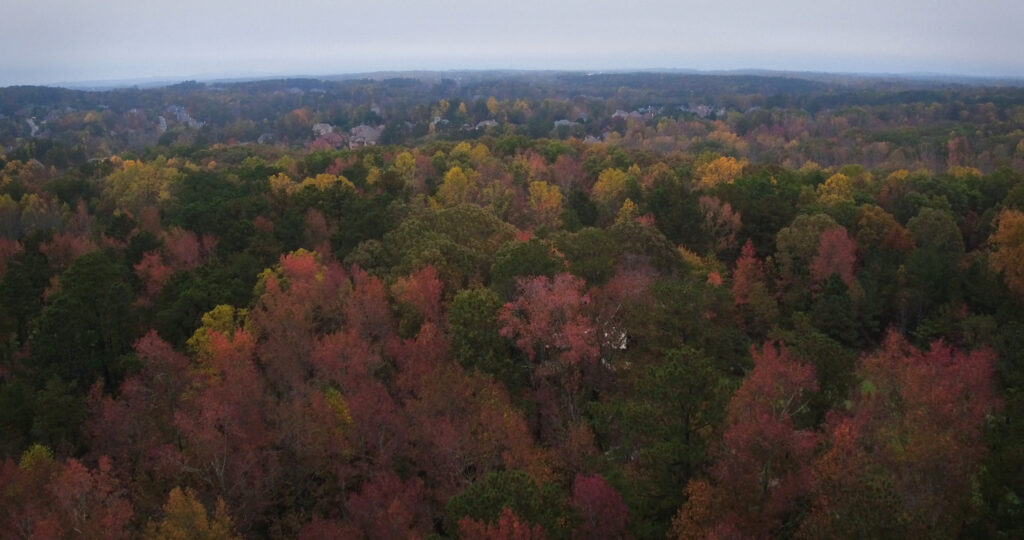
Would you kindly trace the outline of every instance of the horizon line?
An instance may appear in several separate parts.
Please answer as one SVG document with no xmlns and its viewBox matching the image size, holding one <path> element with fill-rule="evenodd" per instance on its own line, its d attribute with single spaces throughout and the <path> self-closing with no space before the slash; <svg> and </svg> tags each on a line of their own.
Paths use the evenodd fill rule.
<svg viewBox="0 0 1024 540">
<path fill-rule="evenodd" d="M 1024 84 L 1024 75 L 1004 74 L 971 74 L 937 71 L 832 71 L 805 69 L 781 69 L 752 67 L 720 69 L 705 69 L 678 67 L 654 67 L 587 69 L 582 68 L 439 68 L 389 69 L 327 72 L 321 73 L 249 73 L 241 74 L 209 72 L 186 75 L 152 75 L 132 77 L 67 80 L 48 83 L 30 83 L 5 85 L 0 88 L 33 87 L 60 88 L 71 90 L 111 90 L 133 88 L 159 88 L 187 82 L 208 83 L 228 83 L 296 79 L 328 81 L 332 78 L 345 77 L 354 78 L 404 74 L 511 73 L 519 74 L 540 73 L 609 74 L 652 73 L 710 75 L 799 76 L 829 76 L 871 78 L 921 79 L 939 82 L 968 81 L 1016 82 Z"/>
</svg>

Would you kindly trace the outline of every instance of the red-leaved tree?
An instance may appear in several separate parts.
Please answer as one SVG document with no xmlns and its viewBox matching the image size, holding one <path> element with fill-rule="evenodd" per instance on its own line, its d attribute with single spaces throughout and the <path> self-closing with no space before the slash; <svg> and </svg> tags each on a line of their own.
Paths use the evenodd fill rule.
<svg viewBox="0 0 1024 540">
<path fill-rule="evenodd" d="M 465 540 L 542 540 L 546 538 L 541 525 L 533 525 L 521 519 L 510 508 L 504 507 L 496 523 L 491 525 L 476 521 L 467 517 L 459 521 L 459 537 Z"/>
<path fill-rule="evenodd" d="M 574 538 L 584 539 L 595 538 L 628 538 L 627 524 L 629 516 L 627 508 L 620 494 L 599 475 L 577 475 L 573 483 L 572 505 L 582 519 L 573 534 Z"/>
<path fill-rule="evenodd" d="M 814 496 L 810 512 L 800 531 L 807 537 L 956 537 L 974 508 L 970 497 L 985 449 L 983 430 L 986 417 L 1000 404 L 993 382 L 994 354 L 989 350 L 959 351 L 941 342 L 934 342 L 927 352 L 915 349 L 901 335 L 890 333 L 881 350 L 862 359 L 858 373 L 862 381 L 849 411 L 832 412 L 827 424 L 827 450 L 814 464 Z"/>
<path fill-rule="evenodd" d="M 734 530 L 746 537 L 768 537 L 778 533 L 794 517 L 798 498 L 807 493 L 810 483 L 810 464 L 818 437 L 813 431 L 797 429 L 792 418 L 806 406 L 808 394 L 818 389 L 813 366 L 798 363 L 784 347 L 766 343 L 760 351 L 753 348 L 754 368 L 730 401 L 722 445 L 711 468 L 711 479 L 691 481 L 688 487 L 690 498 L 675 520 L 674 527 L 677 536 L 690 538 L 707 537 L 717 531 Z"/>
<path fill-rule="evenodd" d="M 856 261 L 857 243 L 847 232 L 845 228 L 841 226 L 823 231 L 819 237 L 817 252 L 810 266 L 811 276 L 814 282 L 819 285 L 832 275 L 838 275 L 848 287 L 853 287 L 855 278 L 854 273 Z"/>
<path fill-rule="evenodd" d="M 519 294 L 515 300 L 503 306 L 497 315 L 501 325 L 501 335 L 515 340 L 516 346 L 526 354 L 533 366 L 533 399 L 537 402 L 541 436 L 548 442 L 553 443 L 563 438 L 567 428 L 579 418 L 582 366 L 597 361 L 600 352 L 597 327 L 586 311 L 591 299 L 585 291 L 583 279 L 562 272 L 553 278 L 539 276 L 519 279 Z"/>
</svg>

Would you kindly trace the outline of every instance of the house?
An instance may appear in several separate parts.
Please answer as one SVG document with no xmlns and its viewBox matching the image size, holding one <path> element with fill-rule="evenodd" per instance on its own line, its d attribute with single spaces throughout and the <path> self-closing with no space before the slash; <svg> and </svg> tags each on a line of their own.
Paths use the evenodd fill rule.
<svg viewBox="0 0 1024 540">
<path fill-rule="evenodd" d="M 334 133 L 334 127 L 329 124 L 325 123 L 317 123 L 312 126 L 312 130 L 316 138 L 324 137 L 329 134 Z"/>
<path fill-rule="evenodd" d="M 193 129 L 197 129 L 203 126 L 206 123 L 194 119 L 187 111 L 185 107 L 178 105 L 172 105 L 167 107 L 166 111 L 174 116 L 179 123 L 184 124 Z"/>
<path fill-rule="evenodd" d="M 368 146 L 375 146 L 378 142 L 384 130 L 385 126 L 381 125 L 376 127 L 363 124 L 351 128 L 349 139 L 349 148 L 352 149 Z"/>
</svg>

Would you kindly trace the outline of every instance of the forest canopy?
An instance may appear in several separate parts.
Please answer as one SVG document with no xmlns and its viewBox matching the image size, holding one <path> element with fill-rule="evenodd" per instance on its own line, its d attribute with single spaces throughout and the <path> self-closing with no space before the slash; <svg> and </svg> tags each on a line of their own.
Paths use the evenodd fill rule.
<svg viewBox="0 0 1024 540">
<path fill-rule="evenodd" d="M 1024 301 L 1024 89 L 929 82 L 664 74 L 475 74 L 448 77 L 189 83 L 161 88 L 88 91 L 23 87 L 0 89 L 0 528 L 16 537 L 393 538 L 1016 537 L 1022 530 Z"/>
</svg>

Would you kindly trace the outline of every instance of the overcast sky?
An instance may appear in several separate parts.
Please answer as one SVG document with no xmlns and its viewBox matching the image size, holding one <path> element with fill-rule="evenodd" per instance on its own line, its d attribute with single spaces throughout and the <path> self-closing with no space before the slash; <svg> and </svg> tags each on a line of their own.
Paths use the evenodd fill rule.
<svg viewBox="0 0 1024 540">
<path fill-rule="evenodd" d="M 443 0 L 61 0 L 0 0 L 0 86 L 151 77 L 205 78 L 234 76 L 317 75 L 385 70 L 436 69 L 571 69 L 594 70 L 655 68 L 812 70 L 816 71 L 1024 76 L 1024 0 L 727 0 L 694 2 L 685 0 L 517 0 L 497 1 Z"/>
</svg>

